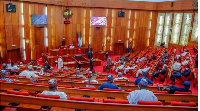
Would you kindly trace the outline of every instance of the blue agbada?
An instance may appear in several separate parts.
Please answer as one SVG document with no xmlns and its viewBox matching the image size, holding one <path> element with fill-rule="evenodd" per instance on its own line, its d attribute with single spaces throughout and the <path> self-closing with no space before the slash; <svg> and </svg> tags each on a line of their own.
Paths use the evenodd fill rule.
<svg viewBox="0 0 200 111">
<path fill-rule="evenodd" d="M 147 79 L 145 80 L 149 83 L 147 84 L 152 84 L 153 86 L 153 83 L 150 79 L 146 78 L 145 78 L 140 77 L 136 79 L 134 83 L 136 84 L 134 85 L 138 85 L 140 83 L 141 79 Z"/>
<path fill-rule="evenodd" d="M 117 86 L 118 85 L 111 83 L 105 82 L 100 85 L 102 86 L 99 86 L 98 90 L 103 90 L 103 88 L 116 89 L 120 89 L 121 91 L 121 88 Z"/>
</svg>

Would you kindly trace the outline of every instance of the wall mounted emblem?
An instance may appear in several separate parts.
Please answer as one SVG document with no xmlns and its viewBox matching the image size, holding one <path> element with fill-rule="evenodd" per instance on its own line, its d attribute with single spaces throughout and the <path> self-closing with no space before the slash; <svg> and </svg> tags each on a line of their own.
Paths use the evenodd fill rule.
<svg viewBox="0 0 200 111">
<path fill-rule="evenodd" d="M 67 9 L 63 11 L 63 16 L 66 18 L 64 19 L 68 19 L 73 15 L 72 11 L 67 8 Z"/>
</svg>

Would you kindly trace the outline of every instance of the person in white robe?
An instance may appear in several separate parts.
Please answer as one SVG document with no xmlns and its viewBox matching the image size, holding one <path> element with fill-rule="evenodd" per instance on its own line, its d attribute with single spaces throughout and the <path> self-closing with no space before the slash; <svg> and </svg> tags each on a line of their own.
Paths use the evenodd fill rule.
<svg viewBox="0 0 200 111">
<path fill-rule="evenodd" d="M 63 66 L 63 61 L 61 55 L 58 59 L 58 70 L 61 70 Z"/>
<path fill-rule="evenodd" d="M 91 84 L 95 84 L 93 83 L 98 84 L 98 81 L 96 80 L 96 76 L 90 73 L 89 75 L 88 73 L 88 79 L 87 80 L 83 80 L 82 83 L 87 83 L 86 87 L 96 87 L 93 85 L 89 85 Z"/>
<path fill-rule="evenodd" d="M 150 68 L 149 64 L 147 64 L 147 66 L 143 69 L 139 69 L 136 74 L 136 76 L 137 78 L 139 74 L 142 74 L 142 72 L 146 72 L 147 73 Z"/>
<path fill-rule="evenodd" d="M 61 98 L 59 99 L 66 100 L 67 100 L 67 94 L 64 92 L 58 92 L 57 89 L 58 91 L 57 80 L 55 79 L 51 79 L 48 81 L 49 91 L 43 91 L 42 94 L 49 95 L 57 95 Z"/>
<path fill-rule="evenodd" d="M 127 80 L 127 78 L 125 77 L 123 77 L 121 72 L 118 72 L 118 77 L 114 79 L 114 81 L 119 80 Z"/>
<path fill-rule="evenodd" d="M 177 61 L 173 64 L 173 69 L 174 71 L 178 71 L 181 70 L 181 63 Z"/>
<path fill-rule="evenodd" d="M 28 68 L 28 70 L 25 70 L 18 75 L 21 76 L 26 76 L 26 78 L 36 77 L 40 77 L 38 75 L 37 76 L 33 70 L 32 72 L 32 65 L 29 65 Z"/>
<path fill-rule="evenodd" d="M 185 61 L 181 62 L 183 63 L 181 64 L 185 66 L 188 65 L 189 61 L 189 57 L 186 57 Z"/>
<path fill-rule="evenodd" d="M 124 74 L 126 74 L 129 70 L 133 70 L 138 66 L 135 64 L 133 64 L 132 67 L 129 67 L 129 66 L 126 68 L 124 68 Z"/>
</svg>

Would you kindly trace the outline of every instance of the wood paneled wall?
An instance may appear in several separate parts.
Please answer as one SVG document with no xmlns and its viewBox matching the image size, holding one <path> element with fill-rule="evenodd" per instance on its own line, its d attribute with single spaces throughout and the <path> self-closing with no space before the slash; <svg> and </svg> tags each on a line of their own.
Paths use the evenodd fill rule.
<svg viewBox="0 0 200 111">
<path fill-rule="evenodd" d="M 168 6 L 170 2 L 160 3 L 149 3 L 144 6 L 140 4 L 145 2 L 139 3 L 138 8 L 131 8 L 130 2 L 127 1 L 123 3 L 123 9 L 117 9 L 119 8 L 118 4 L 114 5 L 116 6 L 106 8 L 101 4 L 93 7 L 88 6 L 84 7 L 80 6 L 75 8 L 72 3 L 68 8 L 65 3 L 65 5 L 60 4 L 54 5 L 54 3 L 45 2 L 45 0 L 41 1 L 29 2 L 20 2 L 16 1 L 11 3 L 16 5 L 17 9 L 17 13 L 10 13 L 6 12 L 6 5 L 10 1 L 4 0 L 0 2 L 0 50 L 4 59 L 12 58 L 6 55 L 11 55 L 9 50 L 20 49 L 20 27 L 23 27 L 24 27 L 26 59 L 28 61 L 34 60 L 38 59 L 41 55 L 41 53 L 47 52 L 51 49 L 60 47 L 63 40 L 66 41 L 66 44 L 75 44 L 76 36 L 77 32 L 81 32 L 83 39 L 83 47 L 87 47 L 91 43 L 94 52 L 102 50 L 114 50 L 114 43 L 124 43 L 124 48 L 127 48 L 128 44 L 133 45 L 133 50 L 142 50 L 149 46 L 152 47 L 154 46 L 154 42 L 156 29 L 158 9 L 161 10 L 182 10 L 190 10 L 191 7 L 186 4 L 191 4 L 191 1 L 177 2 L 174 3 L 174 8 L 171 8 Z M 36 25 L 31 25 L 31 14 L 44 14 L 44 8 L 47 7 L 47 25 L 42 26 L 47 27 L 48 31 L 48 47 L 44 47 L 44 28 L 40 28 Z M 102 26 L 99 28 L 90 25 L 90 19 L 92 16 L 107 17 L 107 26 Z M 73 13 L 72 17 L 67 20 L 71 22 L 70 24 L 65 24 L 63 23 L 65 20 L 62 14 L 65 9 L 69 8 Z M 24 14 L 24 25 L 22 26 L 20 24 L 20 3 L 23 3 Z M 118 17 L 118 11 L 123 10 L 125 13 L 125 17 Z M 151 29 L 149 28 L 150 16 L 152 12 Z M 189 44 L 195 45 L 199 44 L 196 42 L 189 42 Z M 109 6 L 116 2 L 108 1 Z M 69 4 L 71 2 L 78 2 L 69 0 L 65 2 Z M 150 29 L 150 38 L 146 35 Z M 179 5 L 184 4 L 185 7 L 179 7 Z M 48 4 L 35 3 L 37 2 L 43 2 Z M 12 47 L 13 43 L 17 46 Z M 134 10 L 136 9 L 145 9 L 143 10 Z M 136 7 L 136 5 L 132 5 L 132 7 Z M 98 8 L 99 5 L 102 8 Z M 132 41 L 129 39 L 132 38 Z"/>
</svg>

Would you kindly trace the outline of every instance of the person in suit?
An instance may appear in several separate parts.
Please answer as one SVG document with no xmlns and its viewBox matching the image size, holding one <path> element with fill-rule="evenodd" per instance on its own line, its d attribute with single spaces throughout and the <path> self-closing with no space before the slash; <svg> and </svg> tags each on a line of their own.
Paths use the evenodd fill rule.
<svg viewBox="0 0 200 111">
<path fill-rule="evenodd" d="M 110 67 L 111 59 L 108 55 L 108 53 L 106 53 L 106 56 L 107 64 L 106 64 L 108 72 L 110 72 Z"/>
<path fill-rule="evenodd" d="M 103 90 L 103 88 L 116 89 L 120 89 L 120 90 L 122 89 L 115 84 L 113 84 L 113 76 L 112 75 L 108 75 L 107 78 L 108 81 L 103 83 L 99 86 L 98 90 Z"/>
<path fill-rule="evenodd" d="M 174 94 L 175 91 L 184 92 L 191 92 L 192 94 L 192 91 L 190 89 L 190 82 L 189 81 L 185 81 L 183 84 L 183 87 L 178 87 L 173 85 L 171 86 L 165 86 L 161 89 L 157 84 L 158 91 L 168 91 L 169 94 Z"/>
<path fill-rule="evenodd" d="M 128 53 L 132 52 L 131 51 L 132 47 L 130 44 L 128 47 Z"/>
<path fill-rule="evenodd" d="M 191 72 L 190 67 L 188 64 L 185 69 L 183 70 L 185 71 L 179 72 L 174 72 L 172 76 L 171 75 L 171 79 L 173 82 L 169 84 L 175 84 L 175 78 L 180 78 L 181 76 L 188 77 L 190 73 Z"/>
<path fill-rule="evenodd" d="M 93 70 L 94 62 L 92 57 L 90 60 L 90 70 L 92 71 Z"/>
<path fill-rule="evenodd" d="M 93 57 L 93 53 L 89 47 L 88 53 L 87 51 L 87 55 L 88 59 L 91 59 Z"/>
<path fill-rule="evenodd" d="M 151 77 L 152 82 L 154 78 L 159 76 L 159 74 L 165 75 L 167 72 L 167 65 L 165 64 L 164 63 L 163 68 L 162 70 L 155 71 Z M 165 78 L 162 80 L 160 81 L 164 82 Z"/>
</svg>

